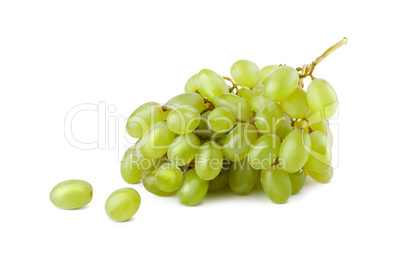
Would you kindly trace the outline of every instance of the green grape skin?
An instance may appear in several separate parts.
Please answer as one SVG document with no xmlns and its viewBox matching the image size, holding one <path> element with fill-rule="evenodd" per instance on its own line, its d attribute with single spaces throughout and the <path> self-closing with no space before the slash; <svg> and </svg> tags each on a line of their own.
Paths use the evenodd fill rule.
<svg viewBox="0 0 402 271">
<path fill-rule="evenodd" d="M 300 169 L 300 170 L 294 173 L 291 173 L 289 174 L 291 185 L 292 190 L 291 194 L 293 195 L 299 192 L 304 186 L 306 178 L 306 174 L 304 170 L 302 169 Z"/>
<path fill-rule="evenodd" d="M 144 170 L 142 174 L 142 182 L 145 189 L 151 193 L 152 193 L 159 196 L 170 196 L 176 193 L 174 192 L 176 191 L 170 192 L 165 192 L 158 188 L 158 187 L 156 184 L 156 179 L 155 177 L 156 171 L 150 170 Z"/>
<path fill-rule="evenodd" d="M 247 60 L 239 60 L 232 65 L 231 70 L 231 75 L 233 79 L 238 85 L 252 88 L 253 87 L 258 83 L 261 77 L 261 72 L 259 68 L 254 62 Z"/>
<path fill-rule="evenodd" d="M 281 107 L 281 106 L 274 102 L 269 101 L 264 104 L 256 114 L 255 118 L 255 122 L 256 126 L 260 133 L 267 134 L 275 133 L 277 129 L 281 127 L 283 121 L 283 117 L 284 113 L 282 108 Z"/>
<path fill-rule="evenodd" d="M 224 156 L 231 161 L 235 162 L 240 161 L 244 159 L 248 153 L 252 144 L 256 141 L 258 136 L 256 128 L 252 125 L 248 123 L 240 123 L 232 130 L 231 130 L 225 139 L 223 146 L 222 145 Z"/>
<path fill-rule="evenodd" d="M 261 180 L 262 186 L 265 192 L 271 201 L 275 203 L 281 204 L 286 202 L 289 198 L 292 192 L 292 188 L 290 179 L 289 175 L 286 171 L 276 168 L 269 168 L 261 171 Z"/>
<path fill-rule="evenodd" d="M 279 155 L 279 153 L 281 142 L 280 138 L 274 134 L 268 134 L 264 135 L 257 139 L 251 147 L 248 153 L 248 161 L 250 165 L 254 168 L 259 170 L 267 168 L 271 166 L 275 162 Z"/>
<path fill-rule="evenodd" d="M 195 130 L 198 126 L 200 122 L 200 113 L 195 107 L 188 105 L 184 105 L 174 109 L 168 114 L 167 119 L 167 125 L 170 130 L 174 133 L 179 134 L 186 134 L 191 132 Z"/>
<path fill-rule="evenodd" d="M 307 100 L 307 96 L 306 92 L 302 89 L 298 87 L 297 87 L 290 96 L 280 102 L 282 108 L 285 112 L 288 115 L 293 118 L 302 119 L 302 118 L 306 118 L 309 113 L 310 113 L 310 109 Z"/>
<path fill-rule="evenodd" d="M 223 78 L 218 74 L 211 70 L 207 69 L 203 69 L 198 73 L 196 78 L 198 85 L 198 89 L 202 96 L 207 98 L 207 99 L 213 103 L 214 103 L 216 97 L 217 97 L 222 94 L 230 92 L 227 85 Z"/>
<path fill-rule="evenodd" d="M 188 93 L 194 92 L 198 91 L 199 88 L 197 80 L 197 75 L 199 74 L 196 74 L 189 78 L 185 85 L 185 92 Z"/>
<path fill-rule="evenodd" d="M 296 87 L 299 81 L 299 75 L 297 71 L 293 68 L 288 66 L 283 66 L 278 68 L 269 75 L 264 83 L 264 87 L 265 95 L 269 100 L 274 101 L 281 101 L 285 99 L 292 94 Z"/>
<path fill-rule="evenodd" d="M 259 81 L 259 83 L 263 83 L 268 76 L 275 70 L 280 67 L 277 65 L 270 65 L 263 67 L 261 70 L 261 77 Z"/>
<path fill-rule="evenodd" d="M 163 122 L 159 122 L 152 126 L 147 132 L 141 140 L 138 147 L 141 149 L 141 153 L 147 158 L 154 159 L 162 157 L 167 151 L 170 145 L 175 138 L 175 134 L 168 129 L 167 125 Z"/>
<path fill-rule="evenodd" d="M 264 87 L 263 85 L 259 85 L 255 87 L 251 92 L 249 100 L 249 103 L 252 108 L 252 109 L 254 112 L 258 112 L 269 100 L 265 97 L 264 91 Z"/>
<path fill-rule="evenodd" d="M 129 148 L 124 155 L 121 162 L 120 167 L 120 172 L 122 177 L 124 181 L 130 184 L 134 184 L 141 180 L 142 170 L 138 162 L 138 158 L 143 156 L 138 148 L 132 147 L 134 148 Z"/>
<path fill-rule="evenodd" d="M 309 134 L 303 130 L 293 130 L 288 134 L 282 142 L 279 154 L 279 161 L 280 167 L 289 173 L 293 173 L 299 170 L 304 166 L 308 159 L 309 155 L 309 151 L 311 147 L 311 140 Z"/>
<path fill-rule="evenodd" d="M 249 88 L 248 88 L 243 87 L 239 89 L 237 95 L 242 98 L 246 100 L 249 104 L 250 96 L 252 92 Z"/>
<path fill-rule="evenodd" d="M 211 180 L 218 176 L 222 168 L 223 162 L 223 153 L 220 146 L 216 143 L 211 141 L 209 141 L 202 144 L 195 158 L 195 169 L 198 176 L 202 179 L 207 180 Z"/>
<path fill-rule="evenodd" d="M 188 133 L 190 134 L 181 135 L 176 138 L 169 147 L 167 154 L 170 161 L 177 166 L 183 166 L 189 164 L 195 157 L 201 144 L 199 139 L 194 133 Z"/>
<path fill-rule="evenodd" d="M 280 138 L 283 141 L 286 136 L 287 135 L 293 130 L 291 118 L 286 114 L 283 115 L 283 120 L 282 124 L 276 131 L 276 133 Z"/>
<path fill-rule="evenodd" d="M 139 194 L 135 189 L 131 188 L 123 188 L 113 192 L 108 198 L 105 205 L 105 210 L 107 215 L 113 220 L 118 222 L 125 221 L 131 218 L 138 210 L 140 206 L 141 202 L 141 198 Z"/>
<path fill-rule="evenodd" d="M 86 205 L 91 202 L 93 195 L 93 190 L 92 186 L 88 182 L 81 180 L 68 180 L 60 183 L 55 186 L 51 191 L 50 196 L 50 200 L 53 204 L 59 208 L 64 209 L 75 209 L 80 208 Z"/>
<path fill-rule="evenodd" d="M 213 131 L 209 126 L 208 121 L 208 117 L 211 111 L 208 111 L 201 114 L 199 126 L 197 128 L 194 132 L 198 137 L 205 139 L 217 139 L 222 137 L 226 134 L 224 133 L 218 133 Z"/>
<path fill-rule="evenodd" d="M 308 175 L 314 180 L 321 183 L 326 183 L 330 181 L 332 179 L 333 175 L 333 168 L 331 167 L 330 166 L 327 170 L 321 173 L 316 172 L 308 170 L 306 170 Z"/>
<path fill-rule="evenodd" d="M 251 191 L 259 177 L 259 171 L 254 169 L 248 164 L 247 160 L 238 162 L 232 163 L 231 168 L 229 174 L 229 186 L 233 192 L 239 195 L 246 195 Z"/>
<path fill-rule="evenodd" d="M 209 184 L 209 182 L 200 178 L 196 173 L 195 169 L 191 169 L 185 173 L 182 187 L 177 191 L 177 195 L 180 202 L 185 205 L 189 206 L 193 206 L 200 203 L 207 193 Z"/>
<path fill-rule="evenodd" d="M 150 127 L 159 122 L 164 120 L 165 115 L 161 105 L 155 102 L 150 102 L 145 104 L 144 104 L 139 107 L 132 113 L 127 121 L 126 125 L 126 129 L 128 133 L 131 137 L 138 138 L 142 138 L 147 131 L 148 131 Z"/>
<path fill-rule="evenodd" d="M 202 96 L 198 93 L 184 93 L 176 96 L 170 99 L 166 104 L 168 106 L 175 108 L 186 105 L 189 105 L 195 107 L 201 113 L 204 109 L 204 100 Z"/>
<path fill-rule="evenodd" d="M 315 122 L 309 120 L 311 125 L 310 126 L 313 131 L 318 131 L 324 133 L 327 137 L 327 141 L 328 143 L 332 148 L 333 144 L 333 136 L 331 131 L 330 128 L 328 120 L 324 120 L 313 123 Z"/>
<path fill-rule="evenodd" d="M 180 188 L 183 182 L 183 176 L 182 172 L 180 168 L 170 163 L 166 163 L 162 165 L 156 170 L 155 179 L 156 184 L 159 189 L 165 192 L 173 192 Z"/>
<path fill-rule="evenodd" d="M 231 110 L 227 108 L 223 107 L 219 107 L 214 109 L 213 109 L 208 116 L 208 124 L 211 129 L 212 130 L 219 133 L 227 132 L 229 130 L 235 125 L 236 121 L 235 117 Z"/>
<path fill-rule="evenodd" d="M 338 105 L 338 100 L 337 95 L 334 89 L 327 81 L 323 79 L 317 78 L 312 81 L 309 85 L 307 89 L 307 100 L 313 114 L 318 112 L 323 119 L 328 119 L 332 117 L 336 112 Z"/>
<path fill-rule="evenodd" d="M 223 170 L 218 174 L 219 175 L 209 182 L 208 191 L 208 193 L 211 193 L 220 191 L 224 189 L 227 185 L 229 181 L 229 171 L 227 170 Z"/>
<path fill-rule="evenodd" d="M 332 155 L 331 148 L 327 140 L 327 136 L 323 133 L 318 131 L 315 131 L 309 134 L 311 140 L 311 148 L 308 160 L 304 166 L 306 169 L 317 172 L 323 172 L 327 170 L 330 166 L 332 161 Z"/>
<path fill-rule="evenodd" d="M 246 122 L 253 116 L 253 112 L 250 106 L 246 100 L 234 94 L 228 93 L 227 94 L 223 94 L 219 96 L 216 98 L 214 103 L 216 108 L 223 107 L 227 108 L 227 109 L 231 110 L 236 118 Z"/>
</svg>

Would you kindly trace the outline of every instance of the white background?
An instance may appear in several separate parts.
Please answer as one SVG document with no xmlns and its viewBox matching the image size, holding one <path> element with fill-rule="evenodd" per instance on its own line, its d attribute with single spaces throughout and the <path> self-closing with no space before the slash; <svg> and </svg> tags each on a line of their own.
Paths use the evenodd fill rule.
<svg viewBox="0 0 402 271">
<path fill-rule="evenodd" d="M 0 226 L 0 270 L 401 270 L 401 201 L 402 179 L 399 171 L 401 166 L 400 110 L 401 106 L 401 19 L 399 1 L 98 1 L 76 0 L 64 1 L 0 1 L 0 92 L 1 141 L 0 198 L 1 221 Z M 204 67 L 229 76 L 232 63 L 239 59 L 252 59 L 261 67 L 270 64 L 285 64 L 295 67 L 308 63 L 345 35 L 350 42 L 317 66 L 314 76 L 326 78 L 336 89 L 340 101 L 338 118 L 331 121 L 339 126 L 339 134 L 335 134 L 339 152 L 339 163 L 332 181 L 324 185 L 308 181 L 305 188 L 283 205 L 274 205 L 262 192 L 256 191 L 246 196 L 230 194 L 207 196 L 200 206 L 190 207 L 182 206 L 176 197 L 161 198 L 148 193 L 140 183 L 132 186 L 141 194 L 142 204 L 134 218 L 124 223 L 113 222 L 104 213 L 104 203 L 109 194 L 116 189 L 129 186 L 121 179 L 119 169 L 120 149 L 130 144 L 125 138 L 123 125 L 117 123 L 129 115 L 137 106 L 149 101 L 163 102 L 183 91 L 186 80 Z M 50 203 L 49 194 L 54 185 L 64 180 L 77 178 L 89 181 L 94 186 L 94 199 L 87 207 L 73 211 L 60 210 Z M 89 111 L 77 115 L 72 126 L 74 136 L 83 142 L 99 142 L 99 149 L 81 150 L 68 143 L 64 133 L 65 118 L 71 108 L 84 103 L 114 105 L 116 112 L 101 112 L 110 121 L 98 130 L 98 113 Z"/>
</svg>

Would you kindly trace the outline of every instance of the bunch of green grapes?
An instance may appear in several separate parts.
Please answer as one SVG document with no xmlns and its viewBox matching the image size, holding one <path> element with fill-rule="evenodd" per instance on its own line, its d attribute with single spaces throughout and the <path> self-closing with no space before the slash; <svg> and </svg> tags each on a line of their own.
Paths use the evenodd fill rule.
<svg viewBox="0 0 402 271">
<path fill-rule="evenodd" d="M 285 65 L 268 65 L 261 69 L 251 60 L 239 60 L 232 65 L 230 72 L 232 78 L 224 77 L 209 69 L 203 69 L 188 79 L 183 92 L 163 104 L 152 102 L 144 104 L 135 110 L 127 122 L 127 133 L 139 141 L 132 148 L 128 149 L 121 164 L 121 174 L 124 180 L 131 184 L 141 180 L 148 191 L 159 196 L 169 196 L 176 194 L 180 202 L 186 205 L 196 205 L 208 194 L 228 187 L 235 193 L 241 195 L 248 194 L 259 181 L 270 200 L 276 203 L 283 203 L 303 188 L 307 176 L 318 182 L 324 183 L 329 181 L 333 176 L 332 159 L 332 135 L 328 120 L 336 113 L 338 105 L 337 95 L 328 81 L 313 76 L 312 71 L 319 62 L 340 45 L 336 44 L 313 63 L 296 69 Z M 305 90 L 303 79 L 309 76 L 313 79 Z"/>
</svg>

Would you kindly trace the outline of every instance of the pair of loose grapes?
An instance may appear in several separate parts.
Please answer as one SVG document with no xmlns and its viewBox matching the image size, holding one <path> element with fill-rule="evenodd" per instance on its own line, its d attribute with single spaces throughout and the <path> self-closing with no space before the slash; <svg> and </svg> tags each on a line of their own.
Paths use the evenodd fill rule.
<svg viewBox="0 0 402 271">
<path fill-rule="evenodd" d="M 174 97 L 163 106 L 153 102 L 144 104 L 134 111 L 127 122 L 127 131 L 131 136 L 139 139 L 135 146 L 129 149 L 124 156 L 121 165 L 121 173 L 124 180 L 129 183 L 135 183 L 142 179 L 145 188 L 152 193 L 163 196 L 168 196 L 176 193 L 180 201 L 187 206 L 199 203 L 207 193 L 222 189 L 228 184 L 236 194 L 247 194 L 259 178 L 266 193 L 273 202 L 282 203 L 302 188 L 307 174 L 319 182 L 328 182 L 332 177 L 331 157 L 332 138 L 327 119 L 334 115 L 337 109 L 337 96 L 331 85 L 323 79 L 314 79 L 309 85 L 306 93 L 299 85 L 299 73 L 291 67 L 271 65 L 260 70 L 256 64 L 247 60 L 240 60 L 231 67 L 231 74 L 236 84 L 232 88 L 226 84 L 224 78 L 211 70 L 204 69 L 189 79 L 185 86 L 185 93 Z M 231 92 L 236 85 L 241 86 L 236 93 Z M 222 167 L 226 161 L 230 164 L 228 168 Z"/>
</svg>

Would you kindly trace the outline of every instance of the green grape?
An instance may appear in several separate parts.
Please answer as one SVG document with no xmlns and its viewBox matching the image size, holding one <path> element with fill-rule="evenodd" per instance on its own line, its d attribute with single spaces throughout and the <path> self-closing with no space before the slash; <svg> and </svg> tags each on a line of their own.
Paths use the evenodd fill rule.
<svg viewBox="0 0 402 271">
<path fill-rule="evenodd" d="M 301 169 L 305 164 L 309 156 L 309 151 L 311 147 L 311 140 L 309 134 L 303 130 L 293 130 L 287 135 L 281 145 L 279 156 L 279 163 L 282 169 L 283 169 L 290 173 L 293 173 Z"/>
<path fill-rule="evenodd" d="M 231 129 L 235 125 L 236 121 L 235 117 L 231 110 L 227 108 L 223 107 L 219 107 L 212 110 L 208 116 L 208 124 L 210 128 L 214 131 L 219 133 L 226 132 Z"/>
<path fill-rule="evenodd" d="M 225 139 L 223 146 L 222 146 L 225 157 L 234 162 L 243 160 L 249 152 L 251 146 L 257 139 L 257 132 L 256 128 L 252 125 L 248 123 L 239 123 L 228 135 Z"/>
<path fill-rule="evenodd" d="M 229 186 L 233 192 L 239 195 L 243 195 L 247 194 L 251 191 L 255 184 L 259 176 L 259 172 L 253 168 L 248 164 L 247 160 L 243 160 L 243 161 L 232 163 L 231 168 L 229 174 Z"/>
<path fill-rule="evenodd" d="M 223 170 L 218 174 L 219 175 L 209 182 L 208 191 L 208 193 L 211 193 L 219 191 L 223 189 L 227 186 L 229 179 L 229 171 L 227 170 Z"/>
<path fill-rule="evenodd" d="M 306 174 L 304 170 L 302 169 L 300 169 L 300 170 L 294 173 L 290 173 L 289 175 L 292 189 L 292 195 L 298 193 L 303 187 L 305 183 L 306 178 Z"/>
<path fill-rule="evenodd" d="M 173 132 L 177 134 L 186 134 L 191 132 L 197 128 L 200 122 L 200 113 L 195 107 L 186 105 L 175 108 L 169 114 L 167 118 L 167 125 L 169 129 Z"/>
<path fill-rule="evenodd" d="M 333 145 L 333 136 L 331 131 L 330 128 L 328 120 L 324 119 L 324 120 L 314 123 L 313 122 L 309 120 L 311 125 L 309 126 L 311 127 L 313 131 L 318 131 L 324 133 L 326 136 L 328 144 L 332 147 Z"/>
<path fill-rule="evenodd" d="M 135 189 L 131 188 L 123 188 L 113 192 L 108 198 L 105 205 L 105 209 L 106 213 L 112 220 L 120 222 L 125 221 L 131 218 L 138 210 L 141 202 L 141 198 L 139 194 Z"/>
<path fill-rule="evenodd" d="M 214 103 L 216 97 L 217 97 L 222 94 L 230 92 L 229 91 L 228 86 L 222 77 L 213 71 L 208 69 L 202 69 L 197 75 L 197 80 L 199 89 L 198 89 L 202 96 L 206 97 L 207 99 L 213 103 Z"/>
<path fill-rule="evenodd" d="M 156 171 L 150 170 L 144 170 L 142 174 L 142 182 L 146 190 L 156 195 L 161 196 L 170 196 L 176 193 L 174 192 L 176 191 L 170 192 L 165 192 L 158 188 L 158 187 L 156 184 L 156 179 L 155 177 Z"/>
<path fill-rule="evenodd" d="M 141 149 L 141 152 L 145 157 L 153 159 L 162 157 L 167 151 L 170 145 L 175 138 L 175 134 L 168 129 L 167 125 L 163 122 L 159 122 L 152 126 L 147 132 L 141 140 L 138 147 Z"/>
<path fill-rule="evenodd" d="M 332 179 L 333 175 L 333 168 L 331 167 L 330 166 L 327 170 L 321 173 L 316 172 L 308 170 L 307 169 L 307 174 L 314 180 L 321 183 L 326 183 L 330 181 Z"/>
<path fill-rule="evenodd" d="M 173 141 L 168 150 L 167 154 L 170 161 L 177 166 L 183 166 L 188 164 L 194 159 L 197 152 L 201 144 L 199 138 L 193 133 L 183 135 L 179 136 Z"/>
<path fill-rule="evenodd" d="M 185 85 L 185 91 L 186 93 L 198 91 L 199 88 L 197 80 L 197 75 L 199 74 L 196 74 L 189 78 Z"/>
<path fill-rule="evenodd" d="M 51 202 L 56 206 L 63 209 L 75 209 L 80 208 L 86 205 L 91 202 L 93 195 L 93 190 L 91 184 L 85 181 L 79 180 L 68 180 L 58 184 L 51 190 L 50 197 Z"/>
<path fill-rule="evenodd" d="M 274 101 L 281 101 L 285 99 L 292 94 L 296 87 L 299 81 L 299 75 L 297 71 L 293 68 L 288 66 L 283 66 L 278 68 L 269 75 L 264 83 L 265 90 L 265 94 L 268 99 Z"/>
<path fill-rule="evenodd" d="M 180 168 L 170 163 L 166 163 L 162 165 L 161 165 L 156 171 L 155 179 L 157 187 L 161 190 L 165 192 L 173 192 L 180 188 L 183 182 L 183 176 L 182 172 Z"/>
<path fill-rule="evenodd" d="M 307 96 L 306 92 L 302 89 L 298 87 L 297 87 L 290 96 L 280 102 L 281 106 L 287 115 L 288 114 L 290 117 L 300 119 L 307 117 L 307 116 L 310 112 L 310 110 L 309 106 L 307 102 Z"/>
<path fill-rule="evenodd" d="M 269 100 L 265 97 L 264 91 L 264 87 L 263 85 L 259 85 L 255 87 L 251 92 L 249 100 L 249 103 L 252 108 L 254 112 L 258 112 Z"/>
<path fill-rule="evenodd" d="M 228 135 L 229 134 L 225 134 L 225 135 L 219 138 L 217 142 L 220 146 L 223 146 L 226 139 Z"/>
<path fill-rule="evenodd" d="M 263 67 L 261 70 L 261 79 L 260 77 L 259 83 L 263 83 L 268 76 L 275 70 L 280 66 L 277 65 L 270 65 Z"/>
<path fill-rule="evenodd" d="M 197 204 L 202 201 L 206 194 L 208 190 L 209 182 L 200 178 L 196 173 L 195 169 L 191 169 L 184 174 L 184 178 L 182 187 L 177 191 L 177 195 L 180 202 L 185 205 L 192 206 Z"/>
<path fill-rule="evenodd" d="M 275 133 L 277 129 L 281 127 L 283 121 L 283 117 L 284 113 L 282 108 L 278 104 L 274 102 L 269 101 L 264 104 L 256 114 L 255 119 L 255 123 L 257 128 L 261 133 L 266 134 Z"/>
<path fill-rule="evenodd" d="M 323 172 L 327 170 L 330 165 L 332 161 L 332 156 L 331 147 L 327 141 L 327 137 L 323 132 L 315 131 L 309 134 L 311 139 L 311 148 L 310 152 L 309 157 L 304 167 L 312 171 L 319 172 Z"/>
<path fill-rule="evenodd" d="M 223 158 L 223 154 L 221 148 L 217 143 L 211 141 L 205 142 L 207 143 L 202 144 L 195 158 L 195 169 L 197 174 L 201 179 L 208 180 L 212 180 L 218 175 L 222 168 Z"/>
<path fill-rule="evenodd" d="M 200 94 L 196 93 L 184 93 L 176 96 L 171 99 L 165 104 L 174 108 L 179 107 L 185 105 L 189 105 L 195 107 L 201 113 L 204 109 L 204 100 L 202 96 Z"/>
<path fill-rule="evenodd" d="M 120 165 L 120 169 L 121 175 L 124 181 L 130 184 L 132 184 L 136 183 L 141 180 L 141 176 L 143 171 L 140 167 L 139 163 L 137 163 L 140 158 L 138 157 L 143 157 L 143 156 L 138 148 L 132 147 L 134 148 L 129 148 L 126 152 L 123 157 Z"/>
<path fill-rule="evenodd" d="M 274 134 L 269 134 L 261 136 L 259 139 L 257 139 L 251 147 L 248 153 L 248 161 L 251 166 L 256 169 L 262 169 L 267 168 L 275 162 L 279 155 L 279 153 L 281 142 L 280 138 Z"/>
<path fill-rule="evenodd" d="M 149 128 L 155 124 L 163 120 L 165 115 L 163 109 L 162 111 L 162 106 L 157 103 L 153 102 L 148 103 L 144 104 L 139 107 L 132 113 L 127 121 L 126 125 L 126 129 L 129 135 L 135 138 L 142 138 Z"/>
<path fill-rule="evenodd" d="M 293 128 L 292 126 L 292 122 L 290 118 L 287 114 L 284 114 L 283 116 L 283 120 L 282 124 L 276 131 L 276 133 L 280 138 L 283 141 L 287 134 L 291 132 Z"/>
<path fill-rule="evenodd" d="M 238 96 L 243 98 L 244 99 L 248 102 L 249 102 L 251 93 L 252 93 L 250 89 L 248 88 L 243 87 L 239 89 L 237 94 Z"/>
<path fill-rule="evenodd" d="M 315 113 L 319 113 L 323 119 L 328 119 L 332 117 L 335 113 L 337 109 L 338 105 L 338 99 L 335 91 L 331 85 L 327 81 L 323 79 L 314 79 L 309 85 L 307 89 L 307 100 L 313 114 Z"/>
<path fill-rule="evenodd" d="M 236 95 L 229 93 L 225 94 L 223 94 L 219 96 L 215 99 L 215 107 L 220 108 L 218 107 L 223 107 L 227 108 L 232 111 L 232 112 L 236 118 L 246 122 L 253 116 L 253 112 L 250 106 L 246 100 Z"/>
<path fill-rule="evenodd" d="M 206 139 L 216 139 L 220 138 L 226 134 L 222 133 L 218 133 L 213 131 L 209 126 L 208 121 L 208 117 L 211 111 L 206 111 L 208 112 L 204 112 L 201 116 L 200 121 L 198 128 L 194 131 L 195 134 L 201 138 Z"/>
<path fill-rule="evenodd" d="M 232 65 L 231 70 L 231 74 L 234 81 L 240 86 L 253 87 L 258 83 L 261 77 L 261 72 L 257 65 L 253 62 L 248 60 L 239 60 Z"/>
<path fill-rule="evenodd" d="M 285 203 L 289 198 L 291 194 L 292 190 L 291 182 L 289 175 L 286 171 L 276 168 L 269 168 L 261 171 L 261 182 L 264 190 L 268 197 L 275 203 Z"/>
</svg>

